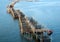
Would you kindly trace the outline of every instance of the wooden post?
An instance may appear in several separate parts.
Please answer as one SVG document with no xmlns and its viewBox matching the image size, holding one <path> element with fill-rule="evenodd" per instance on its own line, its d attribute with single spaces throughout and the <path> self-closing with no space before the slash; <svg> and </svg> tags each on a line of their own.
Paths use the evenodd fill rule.
<svg viewBox="0 0 60 42">
<path fill-rule="evenodd" d="M 43 33 L 42 31 L 41 36 L 40 42 L 43 42 Z"/>
</svg>

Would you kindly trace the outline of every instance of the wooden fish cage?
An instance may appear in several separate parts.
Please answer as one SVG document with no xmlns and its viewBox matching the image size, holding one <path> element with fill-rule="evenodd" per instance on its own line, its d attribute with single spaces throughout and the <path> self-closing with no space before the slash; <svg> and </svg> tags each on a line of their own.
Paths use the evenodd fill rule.
<svg viewBox="0 0 60 42">
<path fill-rule="evenodd" d="M 52 33 L 52 31 L 48 29 L 46 29 L 42 27 L 40 26 L 42 25 L 40 25 L 32 18 L 29 19 L 26 15 L 25 17 L 25 14 L 19 10 L 15 10 L 13 5 L 9 5 L 7 8 L 7 12 L 11 14 L 14 19 L 18 19 L 20 27 L 20 31 L 22 35 L 26 38 L 30 40 L 33 39 L 34 39 L 39 42 L 51 42 L 50 36 Z M 44 34 L 47 33 L 46 35 Z"/>
</svg>

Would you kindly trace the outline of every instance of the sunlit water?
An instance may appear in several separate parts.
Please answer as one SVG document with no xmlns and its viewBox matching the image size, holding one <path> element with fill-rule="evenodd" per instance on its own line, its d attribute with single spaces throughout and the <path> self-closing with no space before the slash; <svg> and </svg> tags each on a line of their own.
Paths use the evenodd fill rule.
<svg viewBox="0 0 60 42">
<path fill-rule="evenodd" d="M 41 0 L 41 2 L 20 2 L 15 5 L 15 9 L 20 9 L 24 14 L 29 17 L 33 17 L 36 21 L 38 21 L 38 23 L 39 23 L 45 26 L 45 27 L 50 29 L 53 30 L 53 33 L 51 37 L 52 38 L 52 42 L 60 42 L 60 3 L 59 0 L 57 0 L 57 3 L 56 0 L 55 1 L 54 0 L 46 0 L 46 1 L 45 0 Z M 7 11 L 6 11 L 6 7 L 11 2 L 11 0 L 0 0 L 0 42 L 29 42 L 29 40 L 24 39 L 23 37 L 20 35 L 19 23 L 18 23 L 18 20 L 14 20 L 11 15 L 7 13 Z M 54 2 L 49 2 L 49 1 L 54 1 Z M 43 2 L 44 1 L 44 2 Z M 31 41 L 30 42 L 31 42 Z"/>
</svg>

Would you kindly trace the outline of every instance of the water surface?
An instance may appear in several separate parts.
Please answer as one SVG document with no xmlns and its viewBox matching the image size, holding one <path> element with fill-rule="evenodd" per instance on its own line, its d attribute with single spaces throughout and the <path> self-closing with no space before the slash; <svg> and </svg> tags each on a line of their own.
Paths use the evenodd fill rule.
<svg viewBox="0 0 60 42">
<path fill-rule="evenodd" d="M 60 4 L 59 0 L 57 0 L 57 3 L 56 0 L 41 0 L 41 2 L 20 2 L 15 5 L 15 9 L 20 9 L 26 16 L 33 17 L 37 22 L 38 20 L 38 24 L 39 23 L 45 26 L 45 27 L 50 29 L 53 30 L 53 35 L 51 36 L 52 40 L 52 42 L 60 42 L 60 37 L 59 39 L 60 35 L 60 18 L 59 20 L 60 16 Z M 12 1 L 10 0 L 3 0 L 5 1 L 1 0 L 0 3 L 0 11 L 1 9 L 0 14 L 0 42 L 29 42 L 29 40 L 24 39 L 20 34 L 20 30 L 18 22 L 18 20 L 14 20 L 11 15 L 7 13 L 6 8 L 6 6 Z"/>
</svg>

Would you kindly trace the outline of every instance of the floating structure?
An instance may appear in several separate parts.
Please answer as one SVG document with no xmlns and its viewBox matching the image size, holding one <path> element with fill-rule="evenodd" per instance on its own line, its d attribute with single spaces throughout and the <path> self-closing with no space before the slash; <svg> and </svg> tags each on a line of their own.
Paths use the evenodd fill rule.
<svg viewBox="0 0 60 42">
<path fill-rule="evenodd" d="M 12 15 L 14 19 L 18 19 L 19 21 L 20 29 L 21 33 L 25 38 L 30 39 L 28 40 L 34 39 L 39 42 L 50 42 L 50 40 L 51 40 L 49 36 L 52 34 L 52 31 L 48 29 L 45 29 L 40 25 L 32 18 L 29 18 L 24 15 L 24 13 L 23 13 L 19 10 L 15 10 L 14 8 L 14 4 L 18 1 L 16 1 L 12 3 L 7 7 L 7 12 L 11 14 Z"/>
</svg>

